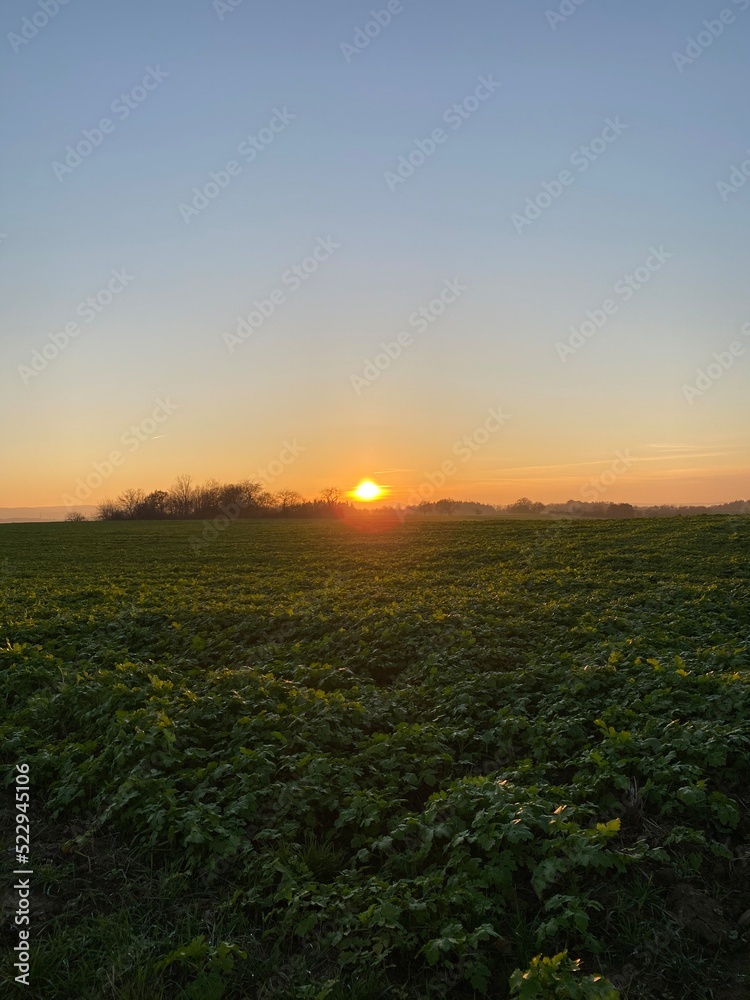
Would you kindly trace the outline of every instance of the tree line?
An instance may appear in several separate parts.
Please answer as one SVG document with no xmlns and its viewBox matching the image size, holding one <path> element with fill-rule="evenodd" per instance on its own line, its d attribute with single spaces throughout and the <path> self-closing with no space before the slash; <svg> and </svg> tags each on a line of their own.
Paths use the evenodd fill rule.
<svg viewBox="0 0 750 1000">
<path fill-rule="evenodd" d="M 148 492 L 142 489 L 127 489 L 115 499 L 107 499 L 100 504 L 97 513 L 98 520 L 211 519 L 231 509 L 233 517 L 304 516 L 320 517 L 333 516 L 339 507 L 353 506 L 345 501 L 343 491 L 334 487 L 325 488 L 316 499 L 307 500 L 296 490 L 285 488 L 273 493 L 266 490 L 261 483 L 244 480 L 234 483 L 222 483 L 214 479 L 202 484 L 194 484 L 190 475 L 178 476 L 171 489 Z"/>
<path fill-rule="evenodd" d="M 496 505 L 467 501 L 444 499 L 433 502 L 423 502 L 407 509 L 414 513 L 425 515 L 471 515 L 495 516 L 502 515 L 564 517 L 620 518 L 690 516 L 705 514 L 750 514 L 750 501 L 740 500 L 714 505 L 662 505 L 640 506 L 621 502 L 569 500 L 563 503 L 553 503 L 547 504 L 524 497 L 509 505 Z"/>
<path fill-rule="evenodd" d="M 234 483 L 221 483 L 213 479 L 197 485 L 188 474 L 178 477 L 170 489 L 147 492 L 142 489 L 127 489 L 116 498 L 103 501 L 97 510 L 97 519 L 106 521 L 123 520 L 210 519 L 231 511 L 231 518 L 282 517 L 305 517 L 322 518 L 339 516 L 347 509 L 357 509 L 345 497 L 344 491 L 336 487 L 325 488 L 315 499 L 306 499 L 297 491 L 287 488 L 271 493 L 260 483 L 244 480 Z M 445 498 L 400 508 L 407 514 L 421 516 L 537 516 L 609 518 L 660 517 L 716 513 L 727 514 L 750 514 L 750 501 L 740 500 L 724 504 L 680 506 L 670 505 L 641 506 L 603 501 L 590 502 L 571 500 L 561 504 L 547 504 L 524 497 L 511 504 L 499 505 Z M 67 520 L 85 520 L 80 513 L 70 512 Z"/>
</svg>

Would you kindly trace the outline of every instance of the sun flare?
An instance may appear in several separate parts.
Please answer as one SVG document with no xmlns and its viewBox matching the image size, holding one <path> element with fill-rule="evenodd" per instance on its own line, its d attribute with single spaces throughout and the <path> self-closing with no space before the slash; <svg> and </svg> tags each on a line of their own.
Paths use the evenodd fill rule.
<svg viewBox="0 0 750 1000">
<path fill-rule="evenodd" d="M 358 500 L 363 501 L 371 501 L 379 498 L 382 494 L 382 489 L 375 483 L 370 480 L 364 480 L 357 486 L 353 492 L 354 497 Z"/>
</svg>

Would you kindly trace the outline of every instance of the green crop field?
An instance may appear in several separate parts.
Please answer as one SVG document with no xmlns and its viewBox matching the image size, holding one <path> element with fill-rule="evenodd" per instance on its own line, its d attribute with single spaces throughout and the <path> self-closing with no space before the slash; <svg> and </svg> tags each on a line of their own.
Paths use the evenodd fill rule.
<svg viewBox="0 0 750 1000">
<path fill-rule="evenodd" d="M 342 1000 L 497 997 L 740 1000 L 750 989 L 747 935 L 750 930 L 750 518 L 708 517 L 600 522 L 472 521 L 409 522 L 378 533 L 334 522 L 236 521 L 196 555 L 189 541 L 202 534 L 200 523 L 131 522 L 0 526 L 0 638 L 4 843 L 13 843 L 17 765 L 29 765 L 31 891 L 30 996 L 51 1000 L 192 998 Z M 20 864 L 10 847 L 4 855 L 3 976 L 13 980 L 13 872 Z"/>
</svg>

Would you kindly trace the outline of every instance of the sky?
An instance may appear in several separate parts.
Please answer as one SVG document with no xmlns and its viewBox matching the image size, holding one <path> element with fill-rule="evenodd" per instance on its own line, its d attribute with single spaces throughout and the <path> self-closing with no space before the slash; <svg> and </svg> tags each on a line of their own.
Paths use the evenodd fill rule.
<svg viewBox="0 0 750 1000">
<path fill-rule="evenodd" d="M 747 113 L 750 0 L 628 0 L 507 0 L 253 3 L 249 0 L 20 0 L 0 13 L 3 87 L 0 234 L 3 364 L 0 370 L 1 506 L 98 503 L 128 487 L 166 488 L 177 478 L 262 481 L 271 492 L 290 487 L 311 498 L 327 485 L 350 489 L 363 477 L 384 485 L 395 503 L 448 496 L 485 501 L 595 499 L 642 504 L 719 502 L 749 497 L 748 380 L 750 373 L 750 301 L 747 296 L 750 148 Z"/>
</svg>

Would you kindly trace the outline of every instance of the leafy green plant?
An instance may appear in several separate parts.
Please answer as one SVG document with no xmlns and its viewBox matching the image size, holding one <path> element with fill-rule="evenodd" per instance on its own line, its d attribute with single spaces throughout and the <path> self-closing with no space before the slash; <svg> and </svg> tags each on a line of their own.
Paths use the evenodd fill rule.
<svg viewBox="0 0 750 1000">
<path fill-rule="evenodd" d="M 363 1000 L 488 996 L 505 1000 L 510 969 L 526 969 L 538 951 L 593 956 L 603 970 L 635 966 L 626 1000 L 655 1000 L 656 982 L 675 995 L 723 990 L 734 972 L 727 956 L 741 932 L 736 920 L 750 905 L 742 870 L 750 849 L 745 817 L 750 776 L 749 521 L 710 518 L 553 525 L 536 522 L 434 522 L 363 536 L 338 523 L 238 523 L 198 558 L 189 551 L 190 524 L 0 525 L 0 551 L 18 570 L 0 609 L 0 752 L 9 786 L 16 761 L 30 764 L 37 849 L 35 867 L 46 879 L 32 959 L 45 1000 L 147 999 L 176 996 L 256 996 L 266 1000 L 300 997 Z M 565 959 L 556 968 L 568 990 L 592 987 Z M 542 961 L 535 977 L 553 974 Z"/>
<path fill-rule="evenodd" d="M 581 976 L 581 961 L 570 959 L 565 951 L 552 957 L 535 956 L 526 972 L 516 970 L 510 978 L 511 995 L 519 1000 L 619 1000 L 620 994 L 606 979 L 599 975 Z"/>
<path fill-rule="evenodd" d="M 236 958 L 247 960 L 247 953 L 235 944 L 221 942 L 215 946 L 210 945 L 202 935 L 193 939 L 187 944 L 178 947 L 158 961 L 155 966 L 157 971 L 163 971 L 172 966 L 182 966 L 196 976 L 186 987 L 186 996 L 198 1000 L 219 1000 L 224 994 L 226 986 L 226 979 L 232 972 Z"/>
</svg>

